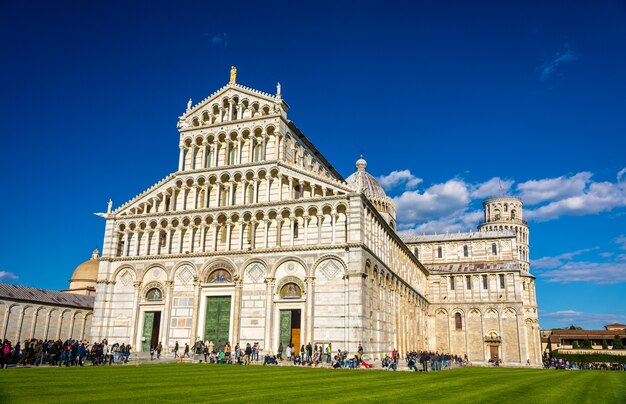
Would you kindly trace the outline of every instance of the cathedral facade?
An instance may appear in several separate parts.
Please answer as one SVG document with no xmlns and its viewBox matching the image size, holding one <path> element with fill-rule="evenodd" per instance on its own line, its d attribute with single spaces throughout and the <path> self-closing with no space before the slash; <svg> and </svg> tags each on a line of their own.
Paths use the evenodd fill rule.
<svg viewBox="0 0 626 404">
<path fill-rule="evenodd" d="M 103 247 L 97 275 L 91 338 L 130 343 L 139 351 L 146 351 L 159 342 L 167 346 L 208 340 L 217 345 L 258 342 L 264 352 L 277 352 L 278 346 L 316 344 L 355 352 L 359 343 L 375 359 L 397 347 L 402 354 L 412 350 L 437 350 L 460 354 L 480 363 L 496 356 L 509 364 L 540 363 L 534 278 L 528 271 L 528 227 L 522 220 L 521 201 L 512 197 L 485 202 L 485 221 L 478 232 L 440 236 L 398 236 L 395 207 L 378 182 L 366 170 L 366 161 L 358 159 L 355 173 L 344 179 L 287 116 L 288 108 L 278 85 L 276 94 L 269 94 L 237 84 L 234 69 L 229 83 L 195 106 L 190 101 L 178 124 L 180 134 L 178 170 L 107 214 Z"/>
</svg>

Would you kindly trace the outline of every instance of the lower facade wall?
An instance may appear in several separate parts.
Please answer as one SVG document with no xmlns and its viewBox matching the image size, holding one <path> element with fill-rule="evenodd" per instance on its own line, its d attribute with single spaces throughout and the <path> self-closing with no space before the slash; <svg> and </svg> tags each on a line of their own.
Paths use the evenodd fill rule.
<svg viewBox="0 0 626 404">
<path fill-rule="evenodd" d="M 537 318 L 529 315 L 530 310 L 526 310 L 521 304 L 457 304 L 431 306 L 434 333 L 431 337 L 435 340 L 432 349 L 441 352 L 446 352 L 463 356 L 467 355 L 469 360 L 478 364 L 488 363 L 490 359 L 499 359 L 506 365 L 525 365 L 529 364 L 536 366 L 541 364 L 539 327 Z"/>
<path fill-rule="evenodd" d="M 88 339 L 93 316 L 92 310 L 70 307 L 46 305 L 35 302 L 16 301 L 3 299 L 0 303 L 0 338 L 9 340 L 14 344 L 18 341 L 35 338 L 45 340 Z"/>
</svg>

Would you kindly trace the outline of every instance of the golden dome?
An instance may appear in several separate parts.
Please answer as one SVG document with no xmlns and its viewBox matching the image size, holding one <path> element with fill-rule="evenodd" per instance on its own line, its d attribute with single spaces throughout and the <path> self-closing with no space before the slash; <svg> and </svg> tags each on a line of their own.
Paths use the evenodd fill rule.
<svg viewBox="0 0 626 404">
<path fill-rule="evenodd" d="M 97 249 L 93 251 L 91 259 L 82 263 L 76 267 L 70 280 L 69 291 L 76 290 L 92 289 L 95 290 L 99 266 L 99 251 Z"/>
</svg>

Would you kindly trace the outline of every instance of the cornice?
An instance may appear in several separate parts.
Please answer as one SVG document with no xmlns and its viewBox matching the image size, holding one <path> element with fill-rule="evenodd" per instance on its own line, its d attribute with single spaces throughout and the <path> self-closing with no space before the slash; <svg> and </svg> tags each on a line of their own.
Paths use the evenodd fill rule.
<svg viewBox="0 0 626 404">
<path fill-rule="evenodd" d="M 236 256 L 256 254 L 267 254 L 289 252 L 309 252 L 313 253 L 323 251 L 335 250 L 339 253 L 343 253 L 346 249 L 353 248 L 362 248 L 364 244 L 358 243 L 342 243 L 340 244 L 321 246 L 315 246 L 315 249 L 308 246 L 288 247 L 258 248 L 247 250 L 239 250 L 206 252 L 183 253 L 142 256 L 102 257 L 102 261 L 115 262 L 138 261 L 169 260 L 174 259 L 202 258 L 203 257 L 209 258 L 223 256 Z"/>
</svg>

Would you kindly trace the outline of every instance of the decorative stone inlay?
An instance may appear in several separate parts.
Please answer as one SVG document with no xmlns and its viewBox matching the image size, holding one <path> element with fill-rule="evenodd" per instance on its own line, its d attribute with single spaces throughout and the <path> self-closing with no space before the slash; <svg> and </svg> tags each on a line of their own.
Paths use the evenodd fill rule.
<svg viewBox="0 0 626 404">
<path fill-rule="evenodd" d="M 328 260 L 322 267 L 320 270 L 323 276 L 330 280 L 330 279 L 334 279 L 342 270 L 341 266 L 334 260 Z"/>
<path fill-rule="evenodd" d="M 153 268 L 151 272 L 151 274 L 152 278 L 156 279 L 160 277 L 161 273 L 161 270 L 158 268 Z"/>
<path fill-rule="evenodd" d="M 259 279 L 263 276 L 265 272 L 263 268 L 259 264 L 255 263 L 256 264 L 251 265 L 248 270 L 247 273 L 248 275 L 255 283 L 259 281 Z"/>
<path fill-rule="evenodd" d="M 294 263 L 289 263 L 287 267 L 286 272 L 293 274 L 296 270 Z"/>
<path fill-rule="evenodd" d="M 187 284 L 191 281 L 193 277 L 193 273 L 189 267 L 185 266 L 179 271 L 178 275 L 177 275 L 182 284 Z"/>
<path fill-rule="evenodd" d="M 128 286 L 133 280 L 132 275 L 128 272 L 126 272 L 122 275 L 121 280 L 121 281 L 124 286 Z"/>
</svg>

